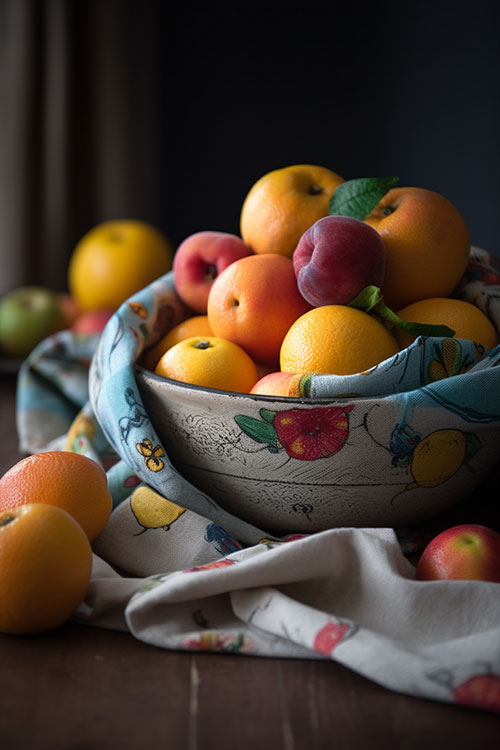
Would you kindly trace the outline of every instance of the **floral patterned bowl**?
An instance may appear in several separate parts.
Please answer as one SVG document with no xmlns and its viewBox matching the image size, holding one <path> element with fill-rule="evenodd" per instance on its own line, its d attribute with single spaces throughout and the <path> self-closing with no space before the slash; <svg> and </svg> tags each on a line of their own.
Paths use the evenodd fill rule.
<svg viewBox="0 0 500 750">
<path fill-rule="evenodd" d="M 439 406 L 431 401 L 413 404 L 412 393 L 396 398 L 276 398 L 209 390 L 176 382 L 142 370 L 136 373 L 142 400 L 173 463 L 194 484 L 210 494 L 223 508 L 253 524 L 280 533 L 317 531 L 337 526 L 401 526 L 432 516 L 460 500 L 479 483 L 499 455 L 500 435 L 500 412 L 485 424 L 481 414 L 463 416 L 460 402 Z M 465 404 L 471 395 L 463 393 Z"/>
<path fill-rule="evenodd" d="M 180 306 L 169 274 L 123 305 L 107 326 L 92 364 L 90 383 L 92 405 L 109 441 L 127 464 L 163 496 L 212 518 L 220 526 L 236 528 L 238 523 L 276 535 L 312 532 L 338 526 L 403 526 L 435 515 L 463 498 L 476 487 L 500 458 L 500 345 L 489 352 L 471 341 L 420 337 L 409 347 L 366 373 L 344 377 L 321 375 L 303 378 L 297 398 L 259 396 L 206 389 L 159 377 L 140 366 L 141 354 L 186 313 Z M 459 294 L 478 305 L 500 329 L 500 275 L 485 252 L 473 248 L 468 274 Z"/>
</svg>

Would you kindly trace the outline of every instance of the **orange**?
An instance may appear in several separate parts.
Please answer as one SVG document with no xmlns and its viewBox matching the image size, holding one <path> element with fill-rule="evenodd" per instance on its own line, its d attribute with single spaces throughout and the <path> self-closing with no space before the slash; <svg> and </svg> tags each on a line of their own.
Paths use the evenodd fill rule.
<svg viewBox="0 0 500 750">
<path fill-rule="evenodd" d="M 423 323 L 446 325 L 455 331 L 455 338 L 466 339 L 474 341 L 489 349 L 494 348 L 498 343 L 498 334 L 494 325 L 478 307 L 464 300 L 445 298 L 431 298 L 415 302 L 396 313 L 402 320 Z M 416 337 L 400 329 L 395 328 L 394 333 L 401 347 L 407 347 Z"/>
<path fill-rule="evenodd" d="M 148 369 L 153 370 L 163 354 L 170 348 L 181 341 L 194 336 L 212 336 L 213 334 L 206 315 L 198 315 L 187 319 L 174 326 L 157 344 L 150 349 L 146 351 L 142 359 L 142 365 Z"/>
<path fill-rule="evenodd" d="M 81 310 L 91 310 L 109 308 L 114 310 L 128 298 L 168 271 L 172 265 L 173 251 L 167 238 L 156 228 L 144 222 L 135 220 L 116 220 L 99 224 L 82 237 L 76 246 L 71 256 L 68 268 L 68 288 Z"/>
<path fill-rule="evenodd" d="M 387 249 L 385 278 L 381 286 L 385 304 L 394 311 L 416 301 L 425 298 L 450 296 L 462 277 L 468 264 L 470 249 L 470 236 L 466 222 L 458 210 L 448 199 L 433 191 L 413 187 L 391 188 L 365 220 L 380 233 Z"/>
<path fill-rule="evenodd" d="M 291 327 L 285 337 L 281 348 L 280 361 L 281 370 L 285 372 L 305 373 L 310 372 L 328 374 L 347 375 L 365 371 L 382 361 L 396 354 L 399 348 L 395 338 L 376 318 L 360 310 L 345 305 L 329 305 L 312 309 L 299 318 Z"/>
<path fill-rule="evenodd" d="M 31 455 L 21 460 L 8 470 L 0 479 L 0 511 L 12 509 L 25 504 L 42 503 L 57 506 L 68 512 L 82 527 L 91 542 L 97 537 L 108 521 L 112 507 L 112 498 L 107 486 L 107 478 L 103 469 L 93 460 L 83 455 L 67 451 L 50 451 Z"/>
<path fill-rule="evenodd" d="M 345 181 L 342 177 L 327 168 L 306 164 L 300 164 L 274 170 L 264 175 L 252 186 L 243 203 L 240 219 L 240 229 L 243 240 L 257 253 L 278 253 L 291 258 L 301 236 L 312 224 L 329 213 L 329 201 L 337 186 Z"/>
<path fill-rule="evenodd" d="M 90 579 L 92 564 L 92 550 L 88 539 L 80 525 L 65 511 L 60 508 L 42 503 L 21 505 L 0 513 L 0 632 L 14 634 L 31 634 L 45 631 L 60 626 L 71 616 L 86 594 Z"/>
<path fill-rule="evenodd" d="M 154 371 L 159 375 L 195 385 L 224 390 L 247 393 L 258 380 L 259 376 L 256 366 L 251 358 L 242 348 L 230 341 L 215 337 L 193 337 L 180 342 L 166 352 L 161 358 Z"/>
<path fill-rule="evenodd" d="M 209 321 L 215 336 L 230 340 L 242 347 L 257 362 L 269 363 L 278 360 L 281 343 L 290 325 L 310 307 L 299 292 L 291 259 L 277 254 L 262 254 L 249 256 L 236 261 L 222 271 L 213 284 L 209 295 L 207 312 Z"/>
</svg>

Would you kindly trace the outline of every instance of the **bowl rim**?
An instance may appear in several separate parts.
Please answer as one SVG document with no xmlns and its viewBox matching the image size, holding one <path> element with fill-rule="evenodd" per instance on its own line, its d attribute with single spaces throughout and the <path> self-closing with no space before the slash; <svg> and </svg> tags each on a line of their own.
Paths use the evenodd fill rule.
<svg viewBox="0 0 500 750">
<path fill-rule="evenodd" d="M 208 393 L 217 396 L 230 399 L 241 398 L 251 401 L 263 401 L 271 403 L 280 403 L 308 405 L 320 404 L 324 405 L 336 403 L 350 403 L 354 401 L 358 403 L 366 401 L 381 401 L 390 397 L 388 396 L 360 396 L 314 397 L 276 396 L 265 394 L 255 394 L 211 388 L 203 386 L 188 383 L 157 374 L 141 365 L 135 364 L 135 375 L 141 377 L 145 374 L 152 380 L 158 383 L 163 383 L 175 389 L 193 391 L 199 394 Z"/>
</svg>

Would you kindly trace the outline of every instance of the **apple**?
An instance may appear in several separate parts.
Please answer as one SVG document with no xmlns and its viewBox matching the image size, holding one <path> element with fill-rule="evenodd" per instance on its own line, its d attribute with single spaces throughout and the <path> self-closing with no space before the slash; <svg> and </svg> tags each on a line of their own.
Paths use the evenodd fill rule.
<svg viewBox="0 0 500 750">
<path fill-rule="evenodd" d="M 278 396 L 288 396 L 288 391 L 289 383 L 294 374 L 292 373 L 278 371 L 278 372 L 269 373 L 260 378 L 250 391 L 251 394 Z"/>
<path fill-rule="evenodd" d="M 19 358 L 24 358 L 44 339 L 65 327 L 65 319 L 61 310 L 57 293 L 48 288 L 41 286 L 21 286 L 6 294 L 0 301 L 0 349 L 8 356 Z"/>
<path fill-rule="evenodd" d="M 114 313 L 114 310 L 108 309 L 102 309 L 100 310 L 88 311 L 80 314 L 76 319 L 72 326 L 72 331 L 78 335 L 92 335 L 103 331 L 108 321 Z"/>
<path fill-rule="evenodd" d="M 65 320 L 66 328 L 71 328 L 76 319 L 81 313 L 80 307 L 74 298 L 69 293 L 58 293 L 58 300 L 63 316 Z"/>
<path fill-rule="evenodd" d="M 500 583 L 500 534 L 491 528 L 476 524 L 462 524 L 445 530 L 432 539 L 425 548 L 417 564 L 416 574 L 417 580 L 475 580 L 488 581 Z"/>
<path fill-rule="evenodd" d="M 380 287 L 384 278 L 386 261 L 386 248 L 379 233 L 363 221 L 349 217 L 336 215 L 322 218 L 317 221 L 302 235 L 294 252 L 292 260 L 299 290 L 304 298 L 312 305 L 316 307 L 335 304 L 348 304 L 367 286 L 372 285 Z"/>
<path fill-rule="evenodd" d="M 178 247 L 173 260 L 174 283 L 179 297 L 193 310 L 202 314 L 207 314 L 208 295 L 214 280 L 225 268 L 235 261 L 252 254 L 252 250 L 240 237 L 228 233 L 212 231 L 201 231 L 188 236 Z"/>
</svg>

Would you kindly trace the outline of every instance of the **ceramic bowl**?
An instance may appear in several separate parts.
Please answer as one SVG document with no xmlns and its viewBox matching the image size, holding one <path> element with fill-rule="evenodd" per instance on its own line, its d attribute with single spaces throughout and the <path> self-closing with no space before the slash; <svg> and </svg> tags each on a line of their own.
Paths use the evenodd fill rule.
<svg viewBox="0 0 500 750">
<path fill-rule="evenodd" d="M 295 398 L 261 396 L 206 389 L 159 377 L 140 366 L 141 354 L 188 313 L 179 302 L 170 272 L 122 305 L 106 328 L 91 366 L 90 392 L 93 409 L 114 449 L 142 480 L 173 501 L 203 513 L 217 505 L 229 513 L 214 516 L 222 525 L 233 518 L 274 534 L 306 533 L 341 526 L 403 526 L 434 516 L 465 497 L 476 488 L 500 458 L 500 346 L 489 352 L 467 340 L 423 338 L 367 373 L 350 376 L 317 376 L 301 381 L 304 387 Z M 471 250 L 471 262 L 459 295 L 479 306 L 500 330 L 500 274 L 484 251 Z"/>
<path fill-rule="evenodd" d="M 461 414 L 460 403 L 440 406 L 416 391 L 393 398 L 294 398 L 257 396 L 205 389 L 161 377 L 139 368 L 135 375 L 144 406 L 173 464 L 192 484 L 207 493 L 225 509 L 244 520 L 275 533 L 307 533 L 340 526 L 404 526 L 435 515 L 466 496 L 483 479 L 498 458 L 500 441 L 500 415 L 496 414 L 496 423 L 471 422 Z"/>
</svg>

